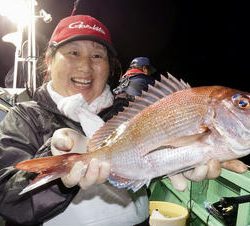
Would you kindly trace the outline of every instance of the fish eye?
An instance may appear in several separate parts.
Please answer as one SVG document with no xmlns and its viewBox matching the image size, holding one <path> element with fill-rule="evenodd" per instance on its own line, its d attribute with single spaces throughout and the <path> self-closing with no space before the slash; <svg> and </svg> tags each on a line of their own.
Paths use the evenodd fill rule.
<svg viewBox="0 0 250 226">
<path fill-rule="evenodd" d="M 250 97 L 246 95 L 242 94 L 236 94 L 232 96 L 232 100 L 235 105 L 242 109 L 245 109 L 250 107 L 250 102 L 249 104 L 250 100 L 249 102 Z"/>
<path fill-rule="evenodd" d="M 249 102 L 245 100 L 240 100 L 239 102 L 239 106 L 242 108 L 244 108 L 248 106 L 249 104 Z"/>
</svg>

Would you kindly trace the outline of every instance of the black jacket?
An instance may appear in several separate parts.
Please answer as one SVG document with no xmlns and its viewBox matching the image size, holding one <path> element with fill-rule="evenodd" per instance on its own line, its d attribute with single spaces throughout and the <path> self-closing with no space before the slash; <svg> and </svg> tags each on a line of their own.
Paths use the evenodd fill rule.
<svg viewBox="0 0 250 226">
<path fill-rule="evenodd" d="M 0 215 L 9 223 L 6 225 L 13 225 L 17 224 L 26 225 L 37 225 L 42 224 L 42 222 L 55 216 L 64 210 L 69 204 L 78 191 L 78 185 L 70 189 L 66 188 L 59 179 L 43 187 L 35 190 L 22 196 L 18 195 L 21 190 L 28 185 L 29 181 L 34 175 L 20 171 L 18 171 L 11 167 L 16 163 L 26 159 L 34 158 L 34 157 L 51 155 L 50 150 L 50 138 L 56 129 L 67 127 L 71 128 L 83 133 L 80 124 L 69 119 L 60 113 L 48 93 L 45 84 L 35 92 L 34 101 L 23 102 L 12 108 L 0 124 Z M 98 114 L 106 121 L 123 109 L 124 104 L 127 105 L 127 101 L 123 99 L 117 99 L 112 107 L 111 107 Z"/>
<path fill-rule="evenodd" d="M 130 96 L 141 96 L 142 92 L 143 91 L 147 91 L 148 89 L 148 85 L 154 85 L 155 81 L 155 80 L 152 76 L 141 73 L 142 74 L 137 74 L 130 76 L 123 77 L 120 81 L 120 83 L 117 88 L 116 88 L 113 90 L 114 94 L 118 95 L 123 93 L 123 94 L 125 93 Z"/>
<path fill-rule="evenodd" d="M 154 78 L 151 76 L 143 74 L 136 74 L 138 75 L 131 76 L 129 77 L 129 81 L 130 81 L 128 85 L 125 89 L 124 91 L 129 95 L 134 96 L 141 96 L 143 90 L 146 91 L 147 91 L 148 87 L 148 85 L 154 85 Z"/>
</svg>

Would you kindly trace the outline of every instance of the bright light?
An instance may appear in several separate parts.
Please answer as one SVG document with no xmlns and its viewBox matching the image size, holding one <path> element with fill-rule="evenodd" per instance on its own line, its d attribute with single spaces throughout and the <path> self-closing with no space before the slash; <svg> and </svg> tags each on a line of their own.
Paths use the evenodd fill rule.
<svg viewBox="0 0 250 226">
<path fill-rule="evenodd" d="M 0 0 L 0 15 L 8 17 L 11 21 L 22 26 L 23 26 L 27 25 L 30 21 L 32 17 L 30 7 L 30 0 Z"/>
<path fill-rule="evenodd" d="M 15 32 L 7 34 L 6 35 L 2 37 L 2 39 L 4 42 L 8 42 L 11 43 L 16 46 L 16 47 L 21 45 L 22 38 L 21 37 L 20 32 Z"/>
</svg>

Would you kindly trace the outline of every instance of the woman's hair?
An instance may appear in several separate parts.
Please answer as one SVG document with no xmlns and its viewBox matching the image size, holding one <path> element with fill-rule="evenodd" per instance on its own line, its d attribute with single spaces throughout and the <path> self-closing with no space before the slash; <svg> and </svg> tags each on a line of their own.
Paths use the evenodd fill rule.
<svg viewBox="0 0 250 226">
<path fill-rule="evenodd" d="M 41 84 L 50 80 L 51 79 L 50 76 L 47 66 L 47 60 L 54 57 L 56 52 L 58 48 L 57 48 L 53 46 L 48 46 L 44 53 L 38 60 L 37 66 L 38 74 L 39 77 L 37 79 L 39 83 L 37 84 Z M 119 82 L 119 79 L 122 74 L 122 69 L 121 64 L 117 57 L 113 55 L 111 51 L 108 50 L 108 54 L 110 69 L 110 74 L 108 80 L 108 84 L 110 85 L 111 89 L 111 90 L 117 86 Z"/>
</svg>

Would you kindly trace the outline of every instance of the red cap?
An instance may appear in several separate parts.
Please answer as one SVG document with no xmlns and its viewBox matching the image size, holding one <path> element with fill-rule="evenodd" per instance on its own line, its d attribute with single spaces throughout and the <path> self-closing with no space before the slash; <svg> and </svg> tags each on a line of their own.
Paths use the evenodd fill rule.
<svg viewBox="0 0 250 226">
<path fill-rule="evenodd" d="M 96 19 L 88 15 L 73 15 L 75 16 L 70 16 L 63 19 L 59 22 L 53 33 L 48 45 L 57 47 L 67 43 L 68 42 L 76 40 L 90 40 L 95 41 L 105 46 L 115 55 L 117 55 L 116 51 L 112 45 L 110 33 L 106 26 Z"/>
</svg>

